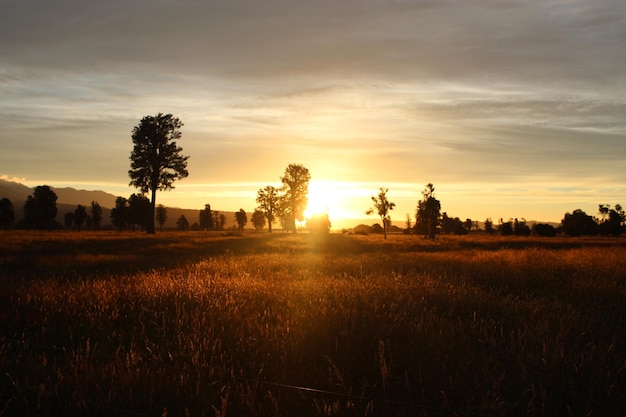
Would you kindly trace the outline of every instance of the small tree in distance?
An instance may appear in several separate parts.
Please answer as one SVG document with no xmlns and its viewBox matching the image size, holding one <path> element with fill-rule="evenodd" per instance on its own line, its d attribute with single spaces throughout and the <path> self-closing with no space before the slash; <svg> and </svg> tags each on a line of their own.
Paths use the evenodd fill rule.
<svg viewBox="0 0 626 417">
<path fill-rule="evenodd" d="M 257 204 L 259 204 L 259 210 L 264 213 L 264 214 L 267 219 L 269 233 L 272 233 L 272 226 L 280 209 L 281 203 L 281 198 L 279 190 L 275 187 L 271 186 L 267 186 L 264 188 L 258 190 L 256 200 Z"/>
<path fill-rule="evenodd" d="M 15 218 L 14 213 L 14 208 L 12 202 L 7 198 L 2 198 L 0 201 L 0 228 L 9 230 L 12 226 Z"/>
<path fill-rule="evenodd" d="M 163 227 L 166 222 L 168 218 L 167 213 L 167 208 L 161 204 L 159 204 L 156 209 L 156 220 L 159 225 L 160 231 L 162 231 Z"/>
<path fill-rule="evenodd" d="M 145 116 L 132 132 L 132 139 L 134 146 L 130 156 L 131 162 L 131 168 L 128 173 L 131 179 L 130 185 L 136 187 L 143 193 L 151 192 L 150 209 L 151 211 L 146 229 L 147 233 L 155 234 L 155 222 L 156 194 L 157 190 L 165 190 L 174 189 L 173 182 L 188 176 L 187 165 L 188 156 L 181 155 L 182 150 L 175 141 L 181 138 L 180 128 L 184 125 L 179 119 L 171 115 L 159 113 L 155 116 Z"/>
<path fill-rule="evenodd" d="M 436 234 L 437 234 L 440 216 L 441 206 L 440 201 L 434 197 L 435 186 L 430 182 L 422 192 L 423 199 L 418 204 L 415 227 L 417 232 L 422 234 L 427 238 L 434 239 Z"/>
<path fill-rule="evenodd" d="M 103 211 L 101 207 L 98 202 L 92 200 L 91 205 L 91 219 L 93 226 L 94 230 L 99 230 L 100 228 L 101 223 L 102 219 L 102 213 Z"/>
<path fill-rule="evenodd" d="M 238 230 L 243 233 L 244 228 L 247 223 L 247 215 L 243 209 L 241 209 L 237 212 L 235 212 L 235 220 L 238 225 Z"/>
<path fill-rule="evenodd" d="M 366 214 L 369 215 L 376 213 L 380 217 L 383 224 L 383 229 L 384 239 L 388 238 L 387 237 L 387 231 L 389 226 L 391 222 L 390 219 L 389 212 L 393 210 L 396 204 L 388 200 L 386 195 L 389 189 L 380 187 L 379 192 L 377 196 L 371 196 L 372 201 L 374 204 L 374 208 L 367 209 Z"/>
<path fill-rule="evenodd" d="M 76 208 L 74 212 L 73 220 L 74 222 L 74 226 L 76 227 L 77 231 L 80 231 L 83 224 L 84 224 L 87 217 L 87 212 L 85 207 L 79 204 Z"/>
<path fill-rule="evenodd" d="M 260 209 L 256 209 L 253 213 L 251 217 L 251 220 L 256 232 L 260 232 L 264 227 L 265 225 L 266 217 L 264 213 Z"/>
</svg>

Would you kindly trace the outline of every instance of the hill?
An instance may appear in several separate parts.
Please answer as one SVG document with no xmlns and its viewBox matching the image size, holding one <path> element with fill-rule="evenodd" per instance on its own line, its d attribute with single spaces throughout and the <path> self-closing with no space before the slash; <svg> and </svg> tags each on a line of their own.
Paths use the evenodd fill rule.
<svg viewBox="0 0 626 417">
<path fill-rule="evenodd" d="M 57 213 L 56 220 L 62 223 L 65 213 L 74 211 L 79 204 L 85 206 L 89 210 L 92 201 L 98 202 L 103 210 L 103 219 L 102 226 L 111 225 L 110 216 L 111 208 L 115 207 L 115 201 L 118 196 L 102 191 L 79 190 L 70 187 L 58 188 L 50 185 L 50 188 L 57 194 Z M 33 195 L 34 189 L 19 183 L 7 181 L 0 179 L 0 198 L 7 198 L 12 201 L 17 221 L 22 217 L 22 209 L 29 195 Z M 175 228 L 177 219 L 183 214 L 190 224 L 198 222 L 199 214 L 199 209 L 188 209 L 172 207 L 167 207 L 167 212 L 168 218 L 164 228 Z M 225 228 L 230 228 L 234 223 L 234 212 L 219 212 L 226 215 L 226 223 Z M 124 197 L 128 198 L 130 194 Z"/>
</svg>

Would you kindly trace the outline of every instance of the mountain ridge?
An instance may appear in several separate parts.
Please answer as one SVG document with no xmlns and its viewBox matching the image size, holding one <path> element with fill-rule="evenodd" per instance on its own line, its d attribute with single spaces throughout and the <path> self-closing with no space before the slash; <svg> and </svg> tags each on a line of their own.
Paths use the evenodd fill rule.
<svg viewBox="0 0 626 417">
<path fill-rule="evenodd" d="M 119 196 L 100 190 L 87 190 L 77 189 L 70 187 L 56 187 L 49 185 L 57 196 L 57 213 L 56 220 L 62 223 L 65 213 L 69 212 L 73 212 L 78 204 L 85 206 L 89 212 L 92 200 L 98 202 L 103 210 L 103 226 L 111 224 L 110 217 L 111 209 L 115 207 L 115 201 Z M 22 208 L 28 197 L 33 194 L 35 187 L 29 187 L 23 184 L 11 181 L 0 179 L 0 198 L 8 198 L 12 202 L 17 222 L 22 216 Z M 168 218 L 164 226 L 166 228 L 175 228 L 177 219 L 183 214 L 190 224 L 198 222 L 200 209 L 190 209 L 175 207 L 167 207 L 167 212 Z M 234 212 L 222 211 L 219 212 L 226 215 L 226 220 L 225 228 L 229 228 L 235 223 L 234 218 Z"/>
</svg>

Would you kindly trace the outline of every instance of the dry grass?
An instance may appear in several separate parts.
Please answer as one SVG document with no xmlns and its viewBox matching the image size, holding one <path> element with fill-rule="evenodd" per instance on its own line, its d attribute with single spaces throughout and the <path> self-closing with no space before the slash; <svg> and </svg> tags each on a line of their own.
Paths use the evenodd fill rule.
<svg viewBox="0 0 626 417">
<path fill-rule="evenodd" d="M 0 324 L 3 336 L 0 342 L 0 415 L 163 415 L 268 415 L 483 416 L 625 415 L 626 403 L 626 242 L 618 239 L 563 239 L 441 238 L 432 243 L 413 236 L 392 236 L 384 243 L 380 237 L 331 235 L 321 240 L 308 235 L 256 234 L 225 236 L 198 233 L 157 235 L 64 233 L 32 234 L 4 233 L 0 242 Z M 314 388 L 325 392 L 297 389 L 291 386 Z"/>
</svg>

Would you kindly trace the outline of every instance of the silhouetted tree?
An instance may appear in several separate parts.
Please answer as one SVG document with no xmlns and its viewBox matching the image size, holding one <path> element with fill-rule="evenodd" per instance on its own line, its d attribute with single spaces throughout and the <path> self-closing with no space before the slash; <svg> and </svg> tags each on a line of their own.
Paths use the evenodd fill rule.
<svg viewBox="0 0 626 417">
<path fill-rule="evenodd" d="M 56 218 L 57 210 L 56 204 L 57 196 L 48 185 L 44 185 L 35 187 L 33 195 L 29 196 L 24 206 L 24 220 L 27 227 L 41 230 L 46 229 L 51 230 L 54 225 L 54 219 Z"/>
<path fill-rule="evenodd" d="M 517 236 L 528 236 L 532 233 L 531 232 L 530 228 L 526 225 L 526 221 L 523 217 L 520 221 L 516 218 L 514 219 L 513 228 L 513 234 Z"/>
<path fill-rule="evenodd" d="M 257 191 L 256 203 L 259 204 L 259 208 L 264 214 L 267 219 L 269 233 L 272 233 L 272 226 L 280 210 L 281 202 L 280 190 L 272 186 L 267 186 L 264 188 Z"/>
<path fill-rule="evenodd" d="M 87 216 L 87 212 L 84 206 L 78 204 L 74 212 L 74 225 L 77 230 L 80 231 L 82 226 L 85 221 Z"/>
<path fill-rule="evenodd" d="M 288 227 L 293 233 L 297 233 L 296 226 L 296 220 L 300 221 L 303 220 L 303 214 L 308 202 L 308 186 L 311 176 L 308 169 L 299 164 L 289 164 L 286 169 L 283 177 L 280 178 L 283 185 L 286 212 L 288 215 L 289 223 Z"/>
<path fill-rule="evenodd" d="M 238 228 L 240 232 L 243 232 L 244 228 L 247 223 L 247 216 L 246 212 L 242 209 L 238 210 L 240 211 L 234 213 L 236 223 L 238 224 Z"/>
<path fill-rule="evenodd" d="M 251 217 L 251 221 L 254 227 L 257 232 L 261 231 L 264 227 L 265 226 L 266 216 L 264 212 L 259 209 L 256 209 L 253 213 Z"/>
<path fill-rule="evenodd" d="M 154 219 L 152 217 L 154 213 L 151 207 L 151 203 L 147 196 L 140 194 L 133 194 L 128 198 L 129 210 L 129 223 L 133 229 L 136 224 L 141 230 L 147 230 L 151 222 L 154 223 Z"/>
<path fill-rule="evenodd" d="M 110 217 L 112 223 L 114 227 L 120 231 L 125 229 L 129 223 L 129 211 L 128 200 L 123 197 L 117 197 L 115 203 L 115 207 L 111 210 Z"/>
<path fill-rule="evenodd" d="M 224 227 L 226 223 L 226 218 L 225 214 L 220 214 L 219 217 L 219 230 L 224 230 Z"/>
<path fill-rule="evenodd" d="M 189 224 L 185 216 L 183 215 L 181 215 L 177 221 L 176 223 L 177 225 L 177 230 L 181 231 L 185 231 L 189 229 Z"/>
<path fill-rule="evenodd" d="M 92 200 L 91 205 L 91 220 L 93 227 L 94 230 L 98 230 L 100 229 L 103 213 L 103 211 L 101 207 L 98 202 Z"/>
<path fill-rule="evenodd" d="M 205 208 L 199 212 L 199 226 L 201 230 L 205 230 L 209 231 L 213 230 L 214 226 L 214 221 L 210 204 L 205 204 Z"/>
<path fill-rule="evenodd" d="M 74 212 L 66 212 L 64 215 L 64 227 L 67 229 L 71 229 L 73 228 L 74 220 Z"/>
<path fill-rule="evenodd" d="M 430 182 L 422 192 L 423 199 L 418 204 L 416 216 L 416 232 L 424 235 L 424 237 L 432 239 L 436 236 L 438 229 L 440 215 L 441 205 L 439 200 L 434 197 L 435 186 Z"/>
<path fill-rule="evenodd" d="M 466 227 L 466 224 L 457 217 L 453 218 L 448 216 L 446 212 L 444 212 L 441 217 L 440 225 L 442 234 L 467 235 L 468 231 Z"/>
<path fill-rule="evenodd" d="M 390 219 L 389 212 L 393 210 L 396 204 L 388 200 L 387 195 L 388 189 L 381 187 L 377 196 L 371 196 L 371 199 L 374 205 L 374 207 L 367 210 L 366 213 L 368 215 L 375 213 L 380 217 L 383 224 L 383 231 L 384 239 L 388 238 L 387 237 L 387 231 L 390 224 Z"/>
<path fill-rule="evenodd" d="M 168 218 L 167 213 L 167 208 L 161 204 L 159 204 L 156 209 L 156 220 L 159 225 L 160 231 L 162 231 L 163 227 L 166 222 Z"/>
<path fill-rule="evenodd" d="M 213 226 L 213 230 L 214 230 L 218 231 L 223 230 L 220 226 L 220 215 L 219 211 L 212 211 L 212 215 L 213 219 L 212 222 Z"/>
<path fill-rule="evenodd" d="M 6 198 L 2 198 L 0 201 L 0 228 L 7 230 L 11 228 L 13 224 L 15 218 L 13 205 L 10 199 Z"/>
<path fill-rule="evenodd" d="M 485 231 L 490 234 L 492 234 L 494 233 L 493 222 L 491 218 L 487 218 L 484 222 Z"/>
<path fill-rule="evenodd" d="M 604 235 L 609 235 L 618 236 L 623 232 L 626 215 L 620 204 L 616 204 L 613 210 L 609 204 L 603 204 L 598 206 L 601 216 L 602 214 L 602 219 L 599 225 L 599 232 Z"/>
<path fill-rule="evenodd" d="M 598 225 L 592 216 L 588 215 L 581 209 L 576 209 L 571 213 L 567 212 L 561 222 L 563 231 L 566 234 L 572 236 L 595 235 L 598 231 Z"/>
<path fill-rule="evenodd" d="M 160 113 L 155 116 L 146 116 L 141 120 L 140 124 L 133 129 L 132 138 L 134 146 L 130 156 L 131 162 L 131 168 L 128 173 L 131 179 L 130 185 L 137 187 L 143 193 L 151 192 L 150 206 L 151 210 L 148 223 L 145 230 L 152 235 L 155 231 L 154 223 L 155 217 L 156 191 L 174 189 L 173 182 L 188 176 L 187 165 L 188 156 L 181 155 L 182 149 L 175 141 L 181 138 L 180 128 L 184 125 L 179 119 L 169 114 L 164 115 Z"/>
<path fill-rule="evenodd" d="M 556 228 L 549 224 L 537 223 L 532 226 L 532 234 L 535 235 L 543 237 L 552 237 L 556 236 L 557 232 Z"/>
<path fill-rule="evenodd" d="M 511 236 L 513 233 L 513 225 L 512 221 L 504 222 L 502 218 L 499 220 L 498 231 L 502 236 Z"/>
<path fill-rule="evenodd" d="M 327 213 L 321 213 L 311 216 L 306 222 L 306 227 L 311 233 L 320 234 L 327 234 L 330 232 L 331 224 L 329 217 Z"/>
</svg>

